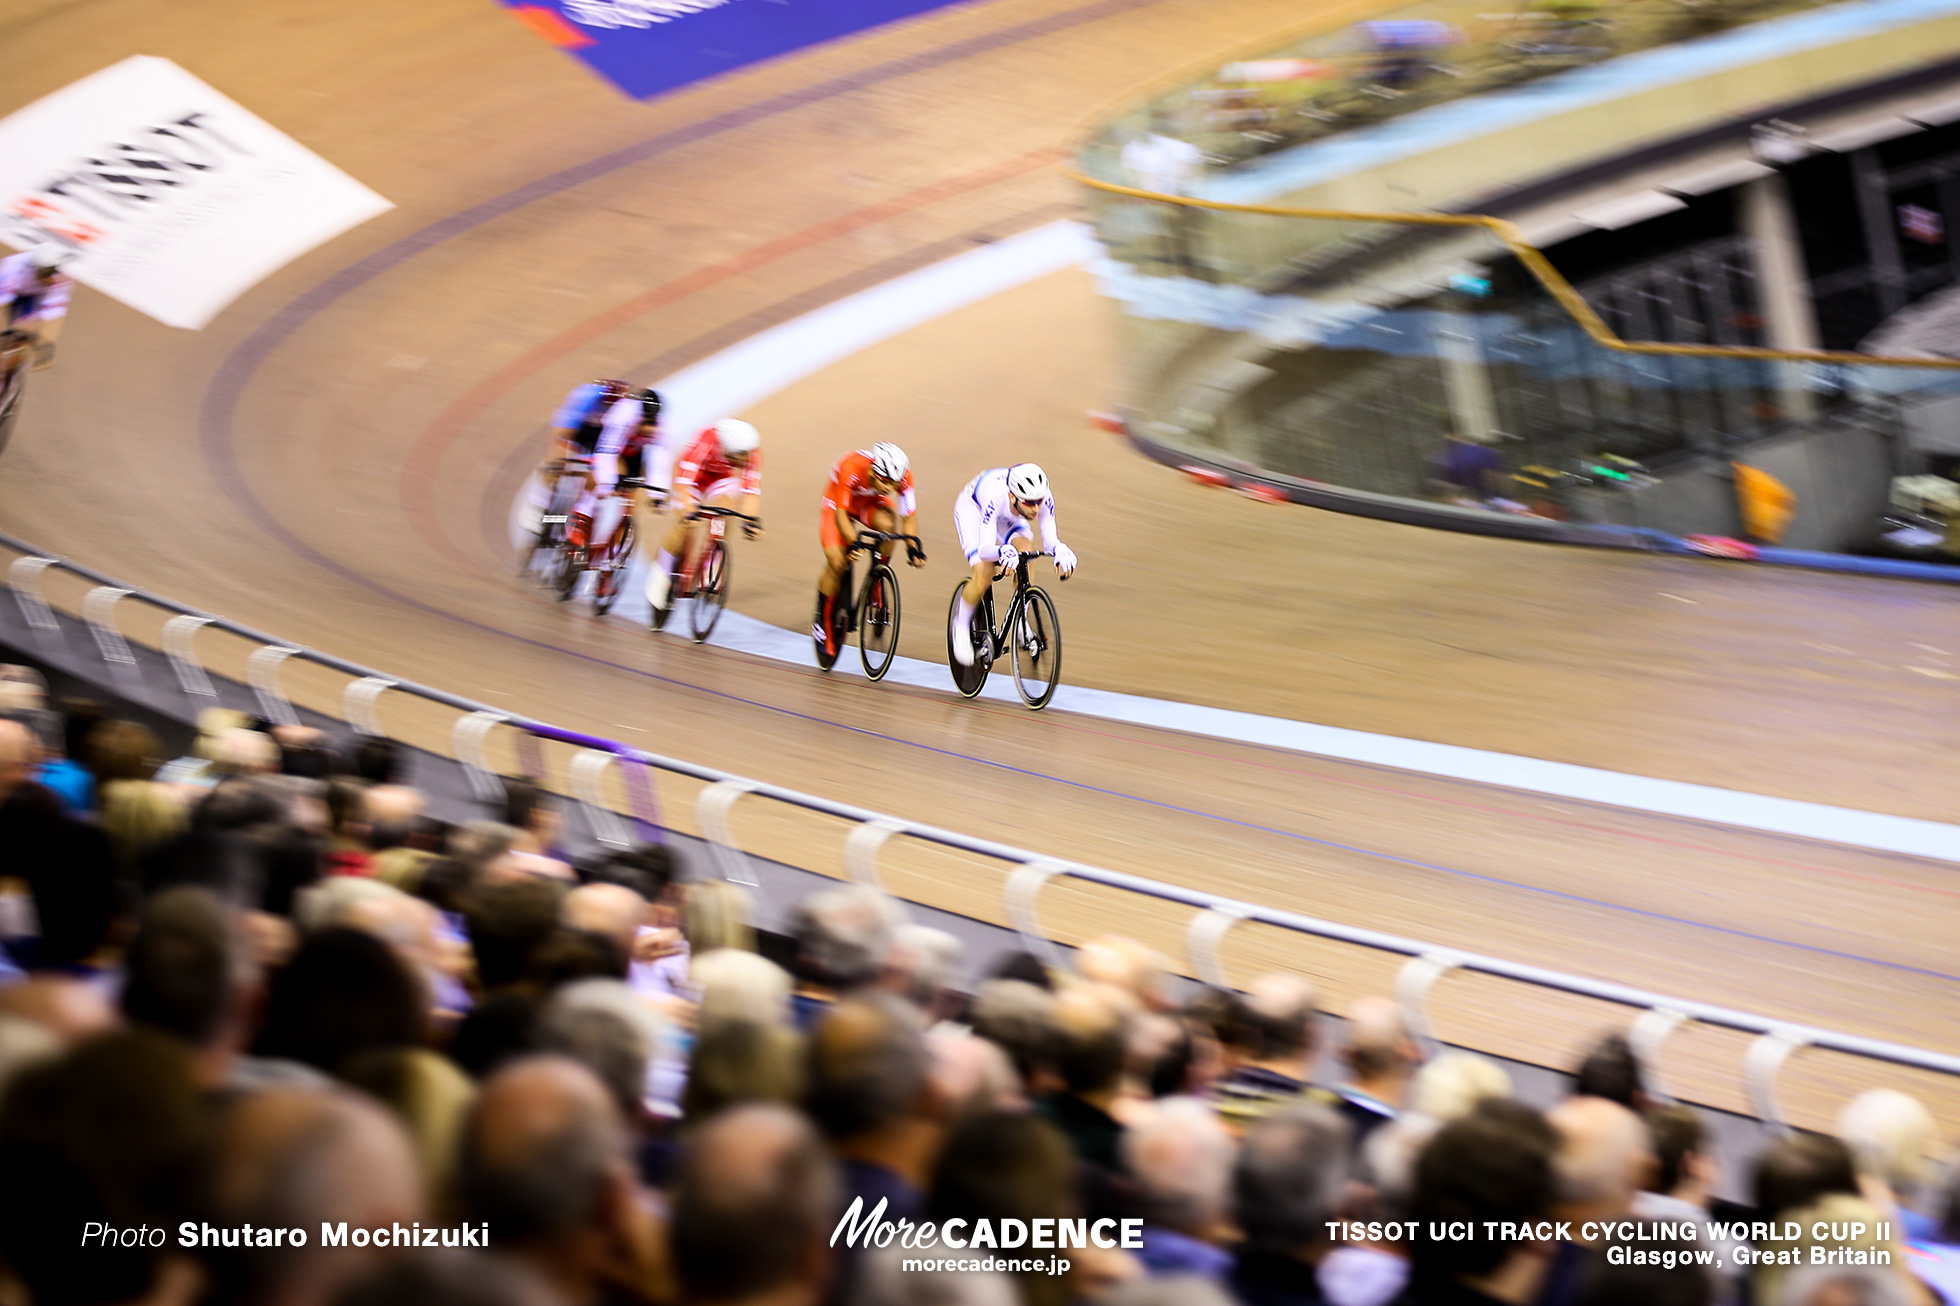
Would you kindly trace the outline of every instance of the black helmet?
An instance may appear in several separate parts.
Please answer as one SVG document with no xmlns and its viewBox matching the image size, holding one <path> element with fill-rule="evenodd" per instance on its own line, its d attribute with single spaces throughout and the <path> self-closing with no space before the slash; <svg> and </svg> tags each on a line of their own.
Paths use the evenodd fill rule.
<svg viewBox="0 0 1960 1306">
<path fill-rule="evenodd" d="M 642 406 L 643 424 L 654 424 L 657 420 L 663 404 L 661 396 L 651 388 L 644 388 L 637 393 Z"/>
</svg>

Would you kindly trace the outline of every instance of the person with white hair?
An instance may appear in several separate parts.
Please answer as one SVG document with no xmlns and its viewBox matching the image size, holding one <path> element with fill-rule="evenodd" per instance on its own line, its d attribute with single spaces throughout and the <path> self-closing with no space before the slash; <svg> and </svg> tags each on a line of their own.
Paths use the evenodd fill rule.
<svg viewBox="0 0 1960 1306">
<path fill-rule="evenodd" d="M 674 1098 L 681 1079 L 672 1073 L 663 1074 L 666 1025 L 652 1004 L 621 981 L 595 977 L 565 985 L 553 994 L 540 1013 L 536 1034 L 542 1048 L 580 1062 L 593 1072 L 611 1093 L 622 1117 L 629 1125 L 641 1120 L 649 1105 Z"/>
<path fill-rule="evenodd" d="M 1151 1276 L 1194 1275 L 1216 1280 L 1229 1273 L 1233 1258 L 1225 1247 L 1237 1239 L 1230 1217 L 1232 1175 L 1238 1149 L 1231 1135 L 1208 1105 L 1187 1096 L 1159 1100 L 1154 1111 L 1125 1132 L 1122 1142 L 1123 1158 L 1144 1215 L 1141 1250 L 1137 1254 Z"/>
<path fill-rule="evenodd" d="M 897 930 L 906 923 L 904 909 L 890 896 L 866 886 L 849 885 L 819 890 L 802 899 L 793 910 L 788 931 L 795 940 L 797 987 L 793 1002 L 798 1028 L 809 1031 L 843 993 L 878 979 Z"/>
<path fill-rule="evenodd" d="M 964 947 L 956 937 L 941 929 L 908 923 L 895 930 L 885 957 L 880 986 L 913 1004 L 933 1023 L 949 1014 L 964 962 Z"/>
<path fill-rule="evenodd" d="M 1836 1133 L 1853 1155 L 1862 1188 L 1870 1200 L 1895 1212 L 1905 1237 L 1919 1238 L 1932 1236 L 1938 1220 L 1914 1208 L 1933 1175 L 1933 1162 L 1940 1145 L 1938 1127 L 1931 1113 L 1915 1098 L 1893 1089 L 1872 1089 L 1856 1096 L 1838 1113 Z"/>
<path fill-rule="evenodd" d="M 736 948 L 719 948 L 693 956 L 690 968 L 690 981 L 700 996 L 696 1025 L 703 1030 L 720 1020 L 743 1020 L 765 1025 L 787 1024 L 791 1013 L 791 977 L 778 966 L 756 953 Z"/>
<path fill-rule="evenodd" d="M 1444 1123 L 1466 1116 L 1483 1100 L 1511 1097 L 1512 1087 L 1508 1074 L 1487 1058 L 1464 1052 L 1450 1052 L 1440 1056 L 1425 1065 L 1415 1076 L 1408 1097 L 1408 1110 Z"/>
</svg>

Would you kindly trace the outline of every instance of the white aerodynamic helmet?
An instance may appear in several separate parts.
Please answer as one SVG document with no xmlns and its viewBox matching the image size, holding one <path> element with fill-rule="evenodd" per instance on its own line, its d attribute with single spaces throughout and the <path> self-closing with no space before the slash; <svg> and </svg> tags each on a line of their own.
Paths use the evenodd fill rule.
<svg viewBox="0 0 1960 1306">
<path fill-rule="evenodd" d="M 1022 463 L 1008 469 L 1008 488 L 1015 499 L 1025 504 L 1046 500 L 1050 495 L 1050 487 L 1045 471 L 1034 463 Z"/>
<path fill-rule="evenodd" d="M 871 449 L 871 470 L 876 476 L 895 483 L 901 481 L 909 469 L 909 461 L 904 451 L 896 445 L 888 442 L 880 442 Z"/>
<path fill-rule="evenodd" d="M 758 449 L 761 441 L 758 430 L 750 423 L 737 419 L 724 419 L 716 424 L 714 430 L 719 447 L 724 454 L 735 455 L 751 453 Z"/>
</svg>

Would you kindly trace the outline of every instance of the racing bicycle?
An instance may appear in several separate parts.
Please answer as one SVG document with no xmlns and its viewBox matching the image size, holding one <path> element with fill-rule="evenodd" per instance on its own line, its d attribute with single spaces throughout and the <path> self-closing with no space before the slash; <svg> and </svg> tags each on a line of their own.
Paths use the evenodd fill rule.
<svg viewBox="0 0 1960 1306">
<path fill-rule="evenodd" d="M 551 487 L 532 540 L 520 558 L 518 577 L 535 576 L 541 584 L 555 584 L 558 556 L 565 539 L 571 510 L 580 493 L 589 459 L 574 457 L 548 461 L 539 468 L 540 475 L 551 480 Z"/>
<path fill-rule="evenodd" d="M 862 528 L 846 553 L 846 574 L 842 579 L 833 612 L 832 629 L 839 652 L 854 629 L 857 633 L 862 665 L 868 680 L 882 680 L 894 661 L 900 626 L 901 606 L 896 572 L 878 551 L 885 542 L 905 542 L 908 556 L 923 561 L 925 554 L 917 536 Z M 862 550 L 871 560 L 853 603 L 851 582 L 855 555 Z M 827 652 L 826 641 L 813 631 L 817 665 L 826 672 L 834 666 L 837 657 Z M 822 608 L 820 599 L 817 611 L 820 621 Z"/>
<path fill-rule="evenodd" d="M 560 543 L 553 582 L 560 602 L 571 600 L 583 575 L 589 570 L 595 574 L 592 602 L 595 614 L 604 615 L 615 605 L 635 552 L 636 534 L 633 509 L 633 494 L 643 483 L 631 478 L 619 480 L 614 492 L 595 503 L 590 537 L 596 539 L 611 533 L 604 546 L 574 545 L 568 536 Z M 613 525 L 612 512 L 621 514 Z"/>
<path fill-rule="evenodd" d="M 708 535 L 691 567 L 685 567 L 678 558 L 671 575 L 666 606 L 650 608 L 650 626 L 655 631 L 662 630 L 680 598 L 691 598 L 690 625 L 694 642 L 701 643 L 709 637 L 728 601 L 730 558 L 725 542 L 726 520 L 737 519 L 751 535 L 762 526 L 760 518 L 715 505 L 702 504 L 685 518 L 683 525 L 704 519 L 708 524 Z"/>
<path fill-rule="evenodd" d="M 999 626 L 995 627 L 995 607 L 991 585 L 975 608 L 970 633 L 974 651 L 973 665 L 963 667 L 953 655 L 951 627 L 965 583 L 963 579 L 953 592 L 948 615 L 948 664 L 961 696 L 971 698 L 981 692 L 995 659 L 1010 653 L 1016 690 L 1029 709 L 1041 709 L 1050 702 L 1059 682 L 1062 645 L 1057 611 L 1048 594 L 1029 579 L 1031 563 L 1048 555 L 1022 551 L 1014 575 L 1014 591 Z M 1006 573 L 997 567 L 994 580 L 1001 580 Z"/>
</svg>

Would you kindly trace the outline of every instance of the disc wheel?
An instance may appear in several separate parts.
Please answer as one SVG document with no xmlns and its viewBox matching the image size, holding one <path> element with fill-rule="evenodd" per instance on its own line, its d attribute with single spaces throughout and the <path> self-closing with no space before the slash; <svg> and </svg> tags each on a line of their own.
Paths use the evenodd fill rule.
<svg viewBox="0 0 1960 1306">
<path fill-rule="evenodd" d="M 693 595 L 690 607 L 690 625 L 695 643 L 705 642 L 715 627 L 726 605 L 728 592 L 730 557 L 721 541 L 710 539 L 699 565 L 699 584 Z"/>
<path fill-rule="evenodd" d="M 621 523 L 618 536 L 609 552 L 608 559 L 596 574 L 593 603 L 595 612 L 603 616 L 614 606 L 624 582 L 627 570 L 634 553 L 635 531 L 631 518 Z"/>
<path fill-rule="evenodd" d="M 955 586 L 949 605 L 947 622 L 948 666 L 957 689 L 963 697 L 971 698 L 978 694 L 986 681 L 989 669 L 986 628 L 986 603 L 977 604 L 970 621 L 970 635 L 973 641 L 975 660 L 972 666 L 962 666 L 953 652 L 952 624 L 966 583 L 964 579 Z"/>
<path fill-rule="evenodd" d="M 867 582 L 863 607 L 858 626 L 858 637 L 861 660 L 867 677 L 874 681 L 882 679 L 889 670 L 895 658 L 900 628 L 900 598 L 896 575 L 888 565 L 880 562 L 872 570 Z"/>
<path fill-rule="evenodd" d="M 1025 704 L 1032 709 L 1044 708 L 1051 699 L 1059 682 L 1061 659 L 1061 638 L 1057 612 L 1048 595 L 1036 586 L 1027 590 L 1007 638 L 1011 645 L 1016 688 Z"/>
</svg>

